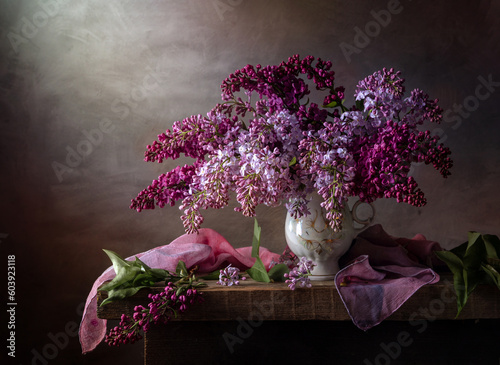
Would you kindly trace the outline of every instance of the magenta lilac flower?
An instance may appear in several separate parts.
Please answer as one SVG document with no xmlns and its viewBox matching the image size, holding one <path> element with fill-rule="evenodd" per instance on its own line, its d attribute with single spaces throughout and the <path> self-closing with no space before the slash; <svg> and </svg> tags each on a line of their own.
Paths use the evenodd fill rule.
<svg viewBox="0 0 500 365">
<path fill-rule="evenodd" d="M 185 156 L 195 160 L 191 165 L 179 166 L 156 179 L 132 201 L 131 208 L 140 210 L 179 204 L 182 221 L 187 232 L 196 232 L 203 222 L 202 211 L 208 208 L 222 209 L 234 196 L 239 205 L 234 209 L 246 216 L 255 216 L 257 206 L 264 205 L 274 207 L 283 204 L 295 218 L 308 214 L 306 204 L 308 195 L 315 190 L 322 197 L 327 219 L 331 227 L 336 230 L 341 229 L 343 207 L 349 197 L 357 196 L 366 203 L 381 198 L 391 198 L 416 206 L 424 205 L 426 200 L 415 179 L 409 175 L 411 163 L 431 164 L 443 177 L 447 177 L 452 166 L 449 149 L 440 144 L 438 138 L 422 128 L 425 122 L 439 123 L 442 118 L 442 109 L 421 90 L 415 89 L 405 96 L 404 80 L 399 72 L 392 69 L 378 71 L 360 81 L 354 90 L 355 106 L 344 106 L 346 91 L 343 86 L 335 85 L 335 75 L 331 62 L 308 56 L 302 59 L 296 55 L 277 65 L 248 65 L 228 76 L 221 85 L 222 101 L 204 116 L 194 115 L 177 122 L 146 149 L 145 160 L 161 162 Z"/>
<path fill-rule="evenodd" d="M 186 311 L 188 307 L 196 302 L 202 301 L 201 293 L 195 288 L 188 286 L 177 286 L 169 281 L 163 291 L 157 294 L 148 294 L 150 301 L 147 307 L 139 305 L 134 308 L 134 313 L 132 317 L 122 314 L 120 324 L 111 329 L 106 336 L 105 341 L 109 346 L 118 346 L 122 344 L 134 343 L 142 338 L 142 333 L 148 331 L 151 325 L 161 323 L 166 323 L 179 314 Z"/>
</svg>

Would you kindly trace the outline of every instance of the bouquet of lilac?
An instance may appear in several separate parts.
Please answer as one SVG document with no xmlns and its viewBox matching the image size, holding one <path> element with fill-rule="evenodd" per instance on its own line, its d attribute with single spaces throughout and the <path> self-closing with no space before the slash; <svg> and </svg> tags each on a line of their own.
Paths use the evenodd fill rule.
<svg viewBox="0 0 500 365">
<path fill-rule="evenodd" d="M 344 87 L 334 85 L 334 73 L 331 62 L 308 56 L 302 59 L 297 54 L 278 65 L 248 65 L 230 75 L 222 82 L 222 102 L 216 105 L 206 116 L 196 115 L 174 123 L 171 129 L 159 135 L 157 141 L 147 147 L 144 160 L 161 162 L 167 159 L 177 159 L 183 154 L 195 160 L 191 165 L 178 166 L 155 180 L 132 201 L 131 207 L 138 211 L 172 205 L 181 200 L 182 219 L 186 232 L 195 233 L 203 222 L 202 209 L 210 208 L 219 209 L 227 206 L 233 192 L 239 205 L 235 210 L 246 216 L 255 216 L 255 207 L 261 204 L 273 207 L 284 203 L 294 218 L 309 214 L 306 207 L 308 196 L 315 191 L 322 197 L 327 221 L 334 230 L 340 230 L 342 225 L 342 210 L 348 198 L 355 195 L 363 202 L 372 202 L 379 198 L 391 198 L 416 206 L 423 206 L 426 201 L 414 178 L 409 173 L 411 164 L 423 162 L 434 166 L 443 177 L 447 177 L 452 163 L 449 149 L 440 144 L 437 136 L 432 136 L 428 130 L 420 131 L 418 127 L 427 121 L 439 123 L 442 118 L 442 109 L 421 90 L 415 89 L 406 98 L 401 73 L 386 69 L 376 72 L 359 82 L 354 93 L 356 104 L 348 108 L 344 104 Z M 311 100 L 313 94 L 321 99 L 316 103 Z M 312 94 L 310 88 L 313 84 L 316 90 Z"/>
</svg>

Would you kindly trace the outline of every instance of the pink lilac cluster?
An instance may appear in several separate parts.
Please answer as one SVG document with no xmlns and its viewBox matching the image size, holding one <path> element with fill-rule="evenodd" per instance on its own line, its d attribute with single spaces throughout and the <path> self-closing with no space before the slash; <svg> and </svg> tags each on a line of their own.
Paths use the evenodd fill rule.
<svg viewBox="0 0 500 365">
<path fill-rule="evenodd" d="M 147 332 L 152 324 L 167 323 L 173 318 L 177 317 L 178 314 L 186 311 L 188 307 L 196 302 L 202 301 L 201 293 L 194 288 L 183 286 L 178 287 L 169 281 L 163 292 L 156 294 L 149 294 L 150 302 L 147 307 L 141 305 L 134 307 L 134 313 L 132 317 L 122 314 L 120 324 L 111 329 L 106 336 L 105 341 L 109 346 L 118 346 L 122 344 L 133 344 L 142 338 L 142 332 Z"/>
<path fill-rule="evenodd" d="M 305 257 L 301 257 L 297 264 L 289 273 L 285 273 L 284 276 L 286 278 L 285 282 L 291 290 L 295 290 L 297 286 L 302 287 L 306 287 L 308 288 L 312 286 L 309 276 L 310 276 L 312 269 L 317 265 L 311 260 L 309 260 Z"/>
<path fill-rule="evenodd" d="M 245 281 L 247 277 L 243 276 L 240 279 L 240 271 L 238 268 L 231 266 L 233 265 L 229 265 L 225 268 L 220 270 L 219 279 L 217 282 L 218 285 L 226 286 L 239 285 L 240 283 L 239 279 L 240 280 Z"/>
<path fill-rule="evenodd" d="M 227 206 L 234 192 L 239 205 L 234 209 L 246 216 L 255 216 L 258 204 L 274 207 L 284 203 L 293 217 L 308 215 L 307 198 L 314 190 L 322 197 L 327 219 L 334 230 L 341 230 L 343 209 L 348 197 L 357 196 L 363 201 L 370 202 L 380 198 L 391 198 L 419 207 L 426 203 L 423 193 L 409 174 L 411 163 L 424 163 L 432 165 L 446 178 L 452 165 L 449 149 L 440 144 L 437 137 L 421 127 L 424 122 L 440 123 L 442 111 L 436 103 L 418 88 L 405 97 L 404 81 L 399 72 L 389 69 L 378 71 L 359 82 L 354 92 L 355 104 L 349 108 L 345 106 L 345 88 L 334 84 L 335 77 L 331 62 L 308 56 L 302 59 L 297 55 L 277 65 L 248 65 L 228 76 L 222 83 L 222 102 L 216 105 L 206 116 L 196 115 L 174 123 L 171 129 L 158 136 L 158 140 L 146 148 L 145 160 L 161 162 L 167 159 L 176 159 L 183 155 L 194 159 L 193 164 L 179 167 L 161 176 L 132 200 L 131 208 L 139 211 L 178 203 L 183 213 L 181 217 L 187 233 L 197 232 L 203 221 L 202 210 L 209 208 L 220 209 Z M 316 89 L 313 97 L 311 86 Z"/>
</svg>

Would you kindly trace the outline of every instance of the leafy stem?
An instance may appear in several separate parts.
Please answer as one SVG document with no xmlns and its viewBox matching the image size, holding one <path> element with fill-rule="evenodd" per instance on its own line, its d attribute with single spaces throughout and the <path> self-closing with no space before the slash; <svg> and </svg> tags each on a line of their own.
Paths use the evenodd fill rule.
<svg viewBox="0 0 500 365">
<path fill-rule="evenodd" d="M 285 280 L 284 274 L 289 272 L 289 267 L 285 264 L 277 264 L 272 267 L 268 272 L 259 256 L 261 231 L 261 228 L 258 224 L 257 219 L 254 219 L 254 232 L 252 246 L 252 257 L 256 258 L 254 265 L 249 269 L 247 271 L 248 274 L 253 280 L 266 283 Z"/>
<path fill-rule="evenodd" d="M 473 290 L 480 284 L 485 284 L 496 285 L 500 290 L 500 240 L 497 236 L 489 235 L 483 235 L 476 232 L 469 232 L 468 241 L 449 251 L 437 251 L 436 255 L 447 264 L 454 277 L 454 288 L 456 293 L 458 310 L 457 317 L 459 316 Z"/>
<path fill-rule="evenodd" d="M 111 281 L 104 284 L 99 289 L 107 292 L 108 296 L 101 304 L 101 306 L 136 294 L 141 289 L 150 287 L 159 282 L 172 282 L 177 284 L 179 288 L 191 287 L 195 288 L 207 285 L 202 282 L 196 283 L 195 269 L 188 271 L 184 262 L 179 260 L 175 274 L 163 269 L 151 268 L 137 257 L 134 261 L 127 261 L 122 258 L 115 252 L 108 250 L 103 250 L 108 256 L 112 262 L 116 275 Z"/>
</svg>

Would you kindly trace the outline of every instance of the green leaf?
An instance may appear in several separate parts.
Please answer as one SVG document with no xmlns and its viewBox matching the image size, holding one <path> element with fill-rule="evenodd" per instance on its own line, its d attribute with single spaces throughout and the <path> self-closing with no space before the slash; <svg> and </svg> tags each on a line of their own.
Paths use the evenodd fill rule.
<svg viewBox="0 0 500 365">
<path fill-rule="evenodd" d="M 290 270 L 286 264 L 277 264 L 271 268 L 268 273 L 269 278 L 274 281 L 277 282 L 282 282 L 286 280 L 284 276 L 285 273 L 289 273 Z"/>
<path fill-rule="evenodd" d="M 194 288 L 198 288 L 207 287 L 208 285 L 207 283 L 203 282 L 195 282 L 197 283 L 193 283 L 192 286 Z"/>
<path fill-rule="evenodd" d="M 137 257 L 134 261 L 126 261 L 113 251 L 107 250 L 103 250 L 112 261 L 116 276 L 109 282 L 101 286 L 99 290 L 108 291 L 108 299 L 100 303 L 103 305 L 115 300 L 121 299 L 134 294 L 140 289 L 153 286 L 156 283 L 162 281 L 178 280 L 178 278 L 167 271 L 162 269 L 152 269 Z"/>
<path fill-rule="evenodd" d="M 480 234 L 473 232 L 469 232 L 469 238 L 466 250 L 462 260 L 463 260 L 464 268 L 471 272 L 479 270 L 481 264 L 486 258 L 486 253 L 485 246 Z"/>
<path fill-rule="evenodd" d="M 486 234 L 482 236 L 485 247 L 486 253 L 488 258 L 499 259 L 500 253 L 500 241 L 499 237 L 492 235 L 490 235 Z"/>
<path fill-rule="evenodd" d="M 251 257 L 259 258 L 260 241 L 261 233 L 261 228 L 258 224 L 256 217 L 254 220 L 254 228 L 252 246 L 252 250 Z"/>
<path fill-rule="evenodd" d="M 290 167 L 296 164 L 297 162 L 297 157 L 296 159 L 295 155 L 289 163 L 289 167 Z"/>
<path fill-rule="evenodd" d="M 334 101 L 328 104 L 322 106 L 324 107 L 329 108 L 332 108 L 340 105 L 341 104 L 337 101 Z"/>
<path fill-rule="evenodd" d="M 136 256 L 135 259 L 136 260 L 132 263 L 136 266 L 139 267 L 144 270 L 142 271 L 147 271 L 151 270 L 151 268 Z"/>
<path fill-rule="evenodd" d="M 465 305 L 468 298 L 479 284 L 495 284 L 500 290 L 500 277 L 499 273 L 500 265 L 500 261 L 498 258 L 500 251 L 500 240 L 497 236 L 489 235 L 482 235 L 476 232 L 468 232 L 468 241 L 460 245 L 449 251 L 442 251 L 436 252 L 439 258 L 447 264 L 454 276 L 454 286 L 457 296 L 458 316 Z"/>
<path fill-rule="evenodd" d="M 454 287 L 457 298 L 457 302 L 458 310 L 457 317 L 466 303 L 468 297 L 467 284 L 466 285 L 467 277 L 467 272 L 464 268 L 463 262 L 454 252 L 450 251 L 436 251 L 435 253 L 441 260 L 445 262 L 453 274 L 454 276 Z"/>
<path fill-rule="evenodd" d="M 468 244 L 468 242 L 464 242 L 464 243 L 448 251 L 455 253 L 458 257 L 463 257 L 465 254 Z"/>
<path fill-rule="evenodd" d="M 132 282 L 132 286 L 152 286 L 157 282 L 159 281 L 150 275 L 146 273 L 142 273 L 137 275 L 136 275 Z"/>
<path fill-rule="evenodd" d="M 459 318 L 458 317 L 461 311 L 464 307 L 468 299 L 468 293 L 466 283 L 466 276 L 465 274 L 465 278 L 463 274 L 461 275 L 454 275 L 454 287 L 457 298 L 457 313 L 455 318 Z"/>
<path fill-rule="evenodd" d="M 464 275 L 465 288 L 467 293 L 467 297 L 471 295 L 473 291 L 477 286 L 479 284 L 483 282 L 484 282 L 485 276 L 483 271 L 479 270 L 464 270 Z M 464 304 L 465 306 L 465 301 Z"/>
<path fill-rule="evenodd" d="M 176 295 L 177 297 L 181 295 L 185 290 L 186 289 L 182 286 L 179 286 L 176 291 Z"/>
<path fill-rule="evenodd" d="M 471 231 L 472 232 L 468 232 L 468 241 L 467 250 L 466 252 L 474 245 L 481 236 L 479 233 Z"/>
<path fill-rule="evenodd" d="M 184 277 L 188 276 L 188 271 L 185 263 L 181 260 L 177 263 L 176 272 L 179 276 Z"/>
<path fill-rule="evenodd" d="M 258 256 L 252 268 L 248 269 L 247 272 L 252 279 L 259 282 L 264 282 L 269 283 L 270 279 L 266 269 L 262 261 Z"/>
<path fill-rule="evenodd" d="M 108 291 L 108 296 L 100 305 L 102 306 L 111 302 L 118 300 L 120 300 L 133 295 L 137 293 L 140 289 L 146 288 L 148 286 L 139 286 L 135 287 L 132 287 L 119 289 L 115 289 Z"/>
<path fill-rule="evenodd" d="M 122 268 L 131 266 L 131 262 L 127 261 L 123 259 L 116 253 L 114 251 L 103 249 L 104 253 L 105 252 L 112 262 L 113 268 L 116 274 Z"/>
<path fill-rule="evenodd" d="M 147 271 L 153 278 L 158 279 L 155 281 L 168 281 L 173 278 L 171 274 L 166 270 L 162 269 L 156 269 L 154 268 Z"/>
<path fill-rule="evenodd" d="M 462 260 L 456 254 L 451 251 L 435 251 L 435 254 L 444 262 L 445 262 L 452 272 L 453 274 L 462 276 L 463 264 Z"/>
<path fill-rule="evenodd" d="M 118 269 L 118 272 L 116 272 L 116 276 L 109 282 L 101 286 L 100 290 L 110 291 L 111 290 L 134 280 L 135 276 L 141 272 L 140 268 L 132 266 L 127 267 L 123 266 Z"/>
<path fill-rule="evenodd" d="M 476 232 L 469 232 L 468 235 L 468 239 L 467 246 L 466 250 L 464 254 L 464 257 L 475 254 L 476 255 L 478 254 L 480 249 L 485 247 L 482 238 L 480 234 Z"/>
<path fill-rule="evenodd" d="M 489 264 L 484 264 L 486 265 L 482 265 L 482 268 L 492 280 L 495 285 L 500 289 L 500 274 L 498 270 L 493 266 Z"/>
<path fill-rule="evenodd" d="M 364 111 L 364 101 L 362 100 L 356 100 L 355 104 L 357 109 L 360 111 Z"/>
</svg>

